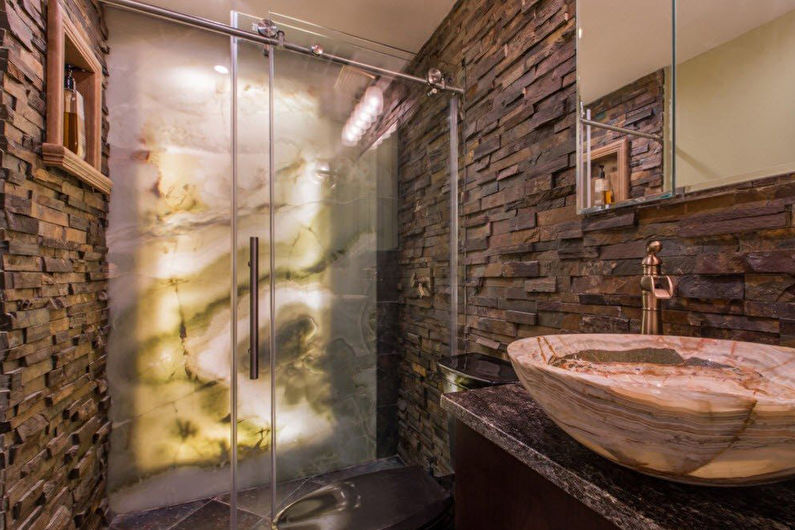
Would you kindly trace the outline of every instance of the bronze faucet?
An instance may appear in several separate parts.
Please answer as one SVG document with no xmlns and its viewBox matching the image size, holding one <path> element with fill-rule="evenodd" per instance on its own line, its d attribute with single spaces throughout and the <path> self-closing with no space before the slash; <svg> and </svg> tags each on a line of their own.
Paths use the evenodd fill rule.
<svg viewBox="0 0 795 530">
<path fill-rule="evenodd" d="M 656 254 L 661 250 L 662 244 L 658 241 L 652 241 L 647 246 L 647 256 L 642 260 L 643 274 L 640 282 L 642 294 L 642 319 L 641 334 L 662 335 L 662 312 L 659 300 L 670 299 L 674 294 L 674 285 L 672 279 L 668 276 L 661 275 L 661 261 Z M 658 286 L 658 281 L 664 281 L 663 287 Z"/>
</svg>

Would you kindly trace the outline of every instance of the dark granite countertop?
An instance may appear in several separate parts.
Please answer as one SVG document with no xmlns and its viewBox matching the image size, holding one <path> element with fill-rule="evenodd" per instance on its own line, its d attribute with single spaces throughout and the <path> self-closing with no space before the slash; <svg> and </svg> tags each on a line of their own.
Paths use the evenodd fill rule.
<svg viewBox="0 0 795 530">
<path fill-rule="evenodd" d="M 551 421 L 520 384 L 513 384 L 443 395 L 441 401 L 443 409 L 621 528 L 642 530 L 655 529 L 795 529 L 795 480 L 764 486 L 722 488 L 684 485 L 655 478 L 624 468 L 597 455 L 571 438 Z"/>
</svg>

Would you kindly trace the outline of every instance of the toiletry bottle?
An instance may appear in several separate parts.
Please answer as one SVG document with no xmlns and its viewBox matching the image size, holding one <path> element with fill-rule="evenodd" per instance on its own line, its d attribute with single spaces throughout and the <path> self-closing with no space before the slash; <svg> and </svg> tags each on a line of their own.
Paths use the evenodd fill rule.
<svg viewBox="0 0 795 530">
<path fill-rule="evenodd" d="M 614 201 L 613 192 L 610 180 L 606 176 L 604 165 L 600 165 L 600 177 L 603 181 L 604 205 L 611 205 Z"/>
<path fill-rule="evenodd" d="M 613 192 L 611 188 L 610 189 L 609 181 L 607 181 L 607 187 L 604 192 L 605 196 L 604 200 L 606 205 L 610 205 L 613 204 L 614 200 Z"/>
<path fill-rule="evenodd" d="M 594 180 L 594 206 L 605 206 L 605 199 L 606 181 L 605 174 L 604 165 L 600 165 L 599 177 Z"/>
<path fill-rule="evenodd" d="M 600 178 L 594 179 L 594 206 L 604 206 L 605 202 L 605 185 L 606 179 Z"/>
<path fill-rule="evenodd" d="M 79 157 L 84 159 L 86 155 L 85 124 L 84 103 L 82 95 L 76 89 L 73 74 L 74 67 L 71 65 L 66 65 L 66 71 L 64 95 L 64 145 Z"/>
</svg>

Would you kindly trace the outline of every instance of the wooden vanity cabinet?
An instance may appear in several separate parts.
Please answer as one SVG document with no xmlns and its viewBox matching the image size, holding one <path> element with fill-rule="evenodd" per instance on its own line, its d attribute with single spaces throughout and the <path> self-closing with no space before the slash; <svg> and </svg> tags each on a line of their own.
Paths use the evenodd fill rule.
<svg viewBox="0 0 795 530">
<path fill-rule="evenodd" d="M 456 419 L 454 460 L 455 476 L 455 529 L 461 530 L 616 530 L 615 525 L 595 512 L 499 447 Z"/>
</svg>

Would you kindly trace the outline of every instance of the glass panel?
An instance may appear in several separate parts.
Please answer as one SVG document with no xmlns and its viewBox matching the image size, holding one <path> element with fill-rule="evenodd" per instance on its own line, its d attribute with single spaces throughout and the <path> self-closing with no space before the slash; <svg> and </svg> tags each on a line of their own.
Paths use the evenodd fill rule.
<svg viewBox="0 0 795 530">
<path fill-rule="evenodd" d="M 233 55 L 236 92 L 236 179 L 237 283 L 238 291 L 237 308 L 236 393 L 235 398 L 237 451 L 236 455 L 235 494 L 237 508 L 265 517 L 271 517 L 271 414 L 269 354 L 268 349 L 270 329 L 269 204 L 269 75 L 267 58 L 263 56 L 263 46 L 239 39 L 233 46 Z M 257 291 L 258 317 L 255 324 L 258 329 L 258 363 L 254 370 L 258 377 L 252 379 L 250 316 L 252 287 L 250 282 L 252 237 L 257 238 L 258 287 Z M 249 31 L 258 19 L 233 12 L 233 25 Z"/>
<path fill-rule="evenodd" d="M 232 188 L 231 184 L 229 38 L 117 9 L 107 10 L 110 39 L 108 105 L 112 118 L 108 139 L 111 145 L 110 170 L 114 177 L 108 236 L 111 263 L 110 300 L 112 324 L 108 363 L 109 382 L 113 400 L 111 411 L 113 423 L 109 486 L 112 510 L 117 513 L 160 507 L 225 493 L 230 490 L 230 366 L 231 220 Z"/>
<path fill-rule="evenodd" d="M 786 175 L 795 171 L 795 151 L 792 146 L 795 135 L 795 100 L 792 96 L 795 86 L 795 20 L 795 0 L 764 0 L 732 2 L 730 10 L 723 1 L 704 1 L 679 3 L 677 9 L 677 140 L 676 151 L 677 185 L 692 191 L 766 177 Z"/>
<path fill-rule="evenodd" d="M 458 353 L 453 335 L 453 319 L 457 312 L 451 301 L 456 275 L 451 273 L 451 219 L 459 222 L 459 241 L 476 240 L 483 237 L 483 226 L 465 226 L 462 217 L 452 214 L 451 193 L 451 156 L 456 145 L 451 145 L 450 123 L 451 97 L 446 94 L 426 95 L 426 89 L 418 93 L 410 93 L 405 100 L 416 102 L 416 109 L 410 109 L 404 114 L 398 129 L 399 147 L 399 188 L 400 206 L 398 223 L 400 240 L 399 252 L 400 276 L 399 306 L 400 310 L 397 351 L 401 355 L 400 373 L 401 407 L 398 414 L 401 423 L 412 423 L 415 418 L 427 418 L 426 406 L 437 406 L 440 400 L 439 372 L 436 364 L 426 362 L 427 355 L 439 358 Z M 400 454 L 413 463 L 418 463 L 438 476 L 451 474 L 448 435 L 430 422 L 421 419 L 418 431 L 406 429 L 401 434 Z M 462 328 L 467 324 L 463 309 L 464 260 L 459 258 L 459 304 Z M 477 166 L 476 155 L 464 149 L 466 163 Z M 481 175 L 474 171 L 469 185 L 474 188 L 479 184 Z M 522 175 L 502 179 L 501 184 L 513 185 Z M 459 197 L 465 194 L 466 181 L 461 173 Z M 451 65 L 439 65 L 444 72 L 455 71 Z M 479 319 L 478 315 L 469 315 L 473 321 Z"/>
<path fill-rule="evenodd" d="M 449 255 L 448 274 L 448 287 L 450 294 L 449 305 L 450 309 L 449 338 L 449 355 L 454 356 L 459 354 L 459 338 L 463 335 L 460 325 L 465 323 L 459 323 L 459 315 L 463 313 L 465 306 L 460 299 L 459 292 L 463 292 L 463 286 L 459 281 L 466 277 L 463 272 L 465 265 L 464 245 L 460 244 L 461 240 L 460 234 L 466 230 L 463 224 L 463 219 L 459 214 L 462 183 L 459 178 L 459 121 L 460 100 L 457 95 L 449 98 L 448 104 L 449 108 L 447 126 L 449 137 L 448 141 L 449 151 L 448 165 L 449 169 L 449 192 L 448 196 L 449 212 L 449 221 L 448 225 L 450 231 L 448 251 Z"/>
<path fill-rule="evenodd" d="M 594 2 L 580 0 L 577 6 L 577 44 L 576 67 L 578 100 L 577 155 L 577 198 L 579 211 L 597 211 L 669 196 L 674 188 L 673 141 L 674 76 L 673 15 L 674 2 L 655 0 L 606 0 Z M 549 153 L 543 167 L 566 167 L 566 153 Z M 552 83 L 559 74 L 553 71 L 546 73 Z M 537 103 L 536 113 L 543 112 L 544 100 Z M 557 104 L 547 100 L 546 105 Z"/>
<path fill-rule="evenodd" d="M 416 315 L 431 318 L 427 328 L 408 331 L 438 338 L 439 348 L 454 342 L 452 313 L 437 310 L 451 301 L 449 221 L 455 214 L 450 205 L 449 158 L 452 152 L 447 126 L 451 111 L 447 95 L 426 95 L 427 87 L 419 83 L 406 83 L 365 70 L 277 48 L 270 58 L 260 47 L 242 43 L 237 46 L 238 143 L 238 308 L 237 505 L 264 515 L 273 493 L 276 510 L 336 477 L 397 465 L 398 386 L 402 356 L 398 346 L 398 306 L 409 303 L 418 309 Z M 323 52 L 390 69 L 403 70 L 410 56 L 405 53 L 277 14 L 270 15 L 290 42 L 306 46 L 321 45 Z M 261 356 L 259 381 L 248 380 L 248 270 L 242 271 L 250 235 L 260 236 L 260 264 L 275 260 L 272 286 L 266 267 L 260 267 L 260 343 L 264 352 L 271 337 L 275 342 L 275 373 L 268 374 L 269 357 Z M 411 197 L 429 187 L 433 190 L 425 212 L 406 207 L 400 221 L 417 228 L 409 238 L 420 246 L 405 251 L 411 258 L 412 277 L 401 276 L 398 266 L 398 167 L 412 176 Z M 420 121 L 440 124 L 434 133 L 425 138 L 413 138 L 422 129 L 400 131 L 398 120 L 413 115 Z M 274 225 L 272 246 L 268 239 L 269 191 L 268 149 L 274 148 L 273 191 Z M 270 336 L 266 289 L 273 288 L 275 335 Z M 425 149 L 402 153 L 397 150 L 403 135 Z M 250 31 L 260 19 L 237 14 L 237 26 Z M 268 460 L 271 429 L 275 429 L 275 474 Z M 424 227 L 436 234 L 435 246 L 424 248 Z M 269 416 L 271 384 L 275 393 L 275 425 Z M 273 118 L 273 144 L 268 144 L 269 111 Z M 275 75 L 269 78 L 267 69 L 272 58 Z M 269 104 L 268 83 L 274 96 Z"/>
<path fill-rule="evenodd" d="M 376 460 L 378 453 L 378 428 L 388 428 L 388 421 L 378 424 L 378 385 L 388 385 L 378 377 L 379 353 L 384 353 L 384 362 L 393 361 L 394 350 L 378 352 L 378 332 L 395 323 L 394 315 L 389 318 L 397 280 L 396 194 L 397 138 L 386 124 L 366 119 L 363 105 L 373 105 L 372 118 L 383 116 L 383 101 L 391 81 L 360 69 L 278 49 L 275 56 L 274 98 L 275 185 L 276 335 L 276 456 L 278 507 L 322 484 L 327 473 Z M 322 46 L 325 52 L 350 57 L 363 62 L 395 65 L 395 59 L 353 45 L 336 34 L 303 31 L 291 26 L 286 29 L 290 42 Z M 383 376 L 397 378 L 395 371 Z M 385 133 L 378 139 L 375 130 Z"/>
</svg>

